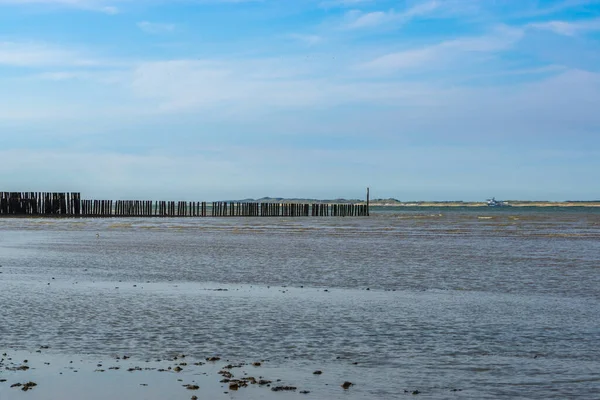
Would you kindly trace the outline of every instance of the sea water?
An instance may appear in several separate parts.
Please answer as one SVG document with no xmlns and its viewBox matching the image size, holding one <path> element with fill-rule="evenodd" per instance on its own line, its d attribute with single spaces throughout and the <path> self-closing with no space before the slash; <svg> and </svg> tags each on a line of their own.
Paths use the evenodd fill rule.
<svg viewBox="0 0 600 400">
<path fill-rule="evenodd" d="M 259 360 L 312 391 L 316 398 L 395 398 L 412 395 L 416 389 L 423 398 L 599 398 L 600 386 L 600 210 L 589 208 L 441 208 L 375 208 L 369 218 L 292 218 L 0 219 L 0 349 L 32 350 L 46 344 L 56 356 L 83 355 L 105 357 L 123 353 L 139 359 L 167 357 L 181 352 L 199 358 L 216 355 L 233 360 Z M 328 372 L 331 384 L 323 385 L 311 379 L 315 368 Z M 338 387 L 346 379 L 356 384 L 347 392 Z"/>
</svg>

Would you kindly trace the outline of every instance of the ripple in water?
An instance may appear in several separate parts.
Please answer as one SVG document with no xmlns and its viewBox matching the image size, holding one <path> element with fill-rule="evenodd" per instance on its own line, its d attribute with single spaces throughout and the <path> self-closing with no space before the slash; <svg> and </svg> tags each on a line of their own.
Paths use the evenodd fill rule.
<svg viewBox="0 0 600 400">
<path fill-rule="evenodd" d="M 31 349 L 45 343 L 61 354 L 91 354 L 102 356 L 127 352 L 138 357 L 163 357 L 180 351 L 200 358 L 215 353 L 234 360 L 269 359 L 272 364 L 298 371 L 325 367 L 357 383 L 354 396 L 386 399 L 416 388 L 431 398 L 447 398 L 452 388 L 461 388 L 460 398 L 496 398 L 502 396 L 534 398 L 591 397 L 600 390 L 600 323 L 600 285 L 598 271 L 600 248 L 600 214 L 593 212 L 494 212 L 492 219 L 480 219 L 477 212 L 445 210 L 442 215 L 426 212 L 421 215 L 381 214 L 368 219 L 142 219 L 69 221 L 3 220 L 0 235 L 0 301 L 3 316 L 0 325 L 0 347 Z"/>
</svg>

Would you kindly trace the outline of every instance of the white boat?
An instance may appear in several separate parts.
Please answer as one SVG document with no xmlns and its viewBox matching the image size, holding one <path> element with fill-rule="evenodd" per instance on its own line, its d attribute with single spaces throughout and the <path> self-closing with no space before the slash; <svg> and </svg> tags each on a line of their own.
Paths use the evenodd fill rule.
<svg viewBox="0 0 600 400">
<path fill-rule="evenodd" d="M 486 201 L 488 206 L 493 207 L 510 207 L 510 204 L 507 203 L 503 201 L 499 201 L 497 200 L 493 197 L 492 199 L 487 199 Z"/>
</svg>

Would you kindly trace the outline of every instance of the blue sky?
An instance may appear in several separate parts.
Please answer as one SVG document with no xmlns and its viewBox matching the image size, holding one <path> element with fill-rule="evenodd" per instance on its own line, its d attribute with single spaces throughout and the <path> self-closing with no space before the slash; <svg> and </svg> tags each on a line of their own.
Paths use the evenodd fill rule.
<svg viewBox="0 0 600 400">
<path fill-rule="evenodd" d="M 481 200 L 492 196 L 508 199 L 600 199 L 600 0 L 255 0 L 0 0 L 0 190 L 80 190 L 86 197 L 208 200 L 270 196 L 330 198 L 361 197 L 370 185 L 373 197 L 393 197 L 403 200 Z"/>
</svg>

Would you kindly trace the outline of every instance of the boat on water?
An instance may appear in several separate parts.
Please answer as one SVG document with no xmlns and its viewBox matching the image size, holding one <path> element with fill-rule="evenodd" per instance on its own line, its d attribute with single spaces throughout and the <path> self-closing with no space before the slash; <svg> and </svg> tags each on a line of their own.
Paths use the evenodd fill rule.
<svg viewBox="0 0 600 400">
<path fill-rule="evenodd" d="M 493 197 L 492 199 L 487 199 L 486 201 L 488 206 L 493 207 L 510 207 L 510 204 L 506 203 L 507 202 L 497 200 Z"/>
</svg>

